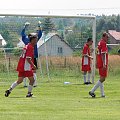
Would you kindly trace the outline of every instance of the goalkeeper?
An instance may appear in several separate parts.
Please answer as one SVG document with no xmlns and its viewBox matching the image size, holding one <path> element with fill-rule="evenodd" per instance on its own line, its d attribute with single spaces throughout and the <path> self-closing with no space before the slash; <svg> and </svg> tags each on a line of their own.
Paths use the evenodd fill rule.
<svg viewBox="0 0 120 120">
<path fill-rule="evenodd" d="M 21 33 L 22 39 L 22 40 L 26 46 L 30 41 L 28 35 L 26 35 L 25 30 L 26 32 L 26 28 L 29 28 L 27 27 L 31 24 L 27 22 L 26 22 L 24 27 Z M 37 68 L 38 68 L 37 64 L 38 54 L 37 43 L 34 48 L 34 63 L 36 67 Z M 39 20 L 38 25 L 38 30 L 36 32 L 37 37 L 38 35 L 38 41 L 39 41 L 42 35 L 42 32 L 41 23 Z M 32 71 L 35 73 L 33 73 L 35 81 L 33 85 L 35 88 L 37 85 L 36 79 L 37 80 L 36 70 Z M 26 82 L 26 78 L 24 78 L 24 87 L 27 87 Z"/>
</svg>

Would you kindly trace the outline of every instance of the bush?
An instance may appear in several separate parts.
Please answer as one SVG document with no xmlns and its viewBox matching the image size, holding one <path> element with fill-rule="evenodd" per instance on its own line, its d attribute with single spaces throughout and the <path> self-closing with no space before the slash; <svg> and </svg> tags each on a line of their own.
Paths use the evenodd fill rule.
<svg viewBox="0 0 120 120">
<path fill-rule="evenodd" d="M 114 55 L 118 55 L 118 51 L 120 48 L 120 46 L 116 46 L 118 47 L 113 47 L 112 49 L 108 47 L 109 49 L 109 54 Z"/>
</svg>

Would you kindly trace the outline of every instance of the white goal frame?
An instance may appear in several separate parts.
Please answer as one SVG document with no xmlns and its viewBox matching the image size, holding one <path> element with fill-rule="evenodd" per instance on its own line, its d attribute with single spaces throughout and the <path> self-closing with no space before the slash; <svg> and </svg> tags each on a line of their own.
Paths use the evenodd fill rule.
<svg viewBox="0 0 120 120">
<path fill-rule="evenodd" d="M 93 50 L 93 55 L 92 70 L 92 83 L 94 83 L 95 69 L 95 60 L 96 62 L 95 58 L 96 60 L 95 53 L 95 49 L 96 33 L 96 16 L 88 15 L 82 15 L 81 16 L 80 11 L 76 10 L 50 10 L 34 9 L 1 9 L 0 12 L 0 16 L 21 16 L 36 17 L 52 17 L 59 18 L 57 17 L 62 18 L 78 18 L 91 19 L 93 20 L 92 27 L 92 32 L 93 46 L 94 52 Z"/>
</svg>

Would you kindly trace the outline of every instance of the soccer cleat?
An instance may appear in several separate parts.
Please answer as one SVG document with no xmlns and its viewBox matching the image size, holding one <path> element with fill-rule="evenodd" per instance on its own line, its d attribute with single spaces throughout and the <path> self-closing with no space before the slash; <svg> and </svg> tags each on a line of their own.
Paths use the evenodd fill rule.
<svg viewBox="0 0 120 120">
<path fill-rule="evenodd" d="M 88 85 L 88 82 L 85 82 L 84 85 Z"/>
<path fill-rule="evenodd" d="M 11 92 L 8 90 L 6 90 L 5 93 L 5 97 L 8 97 Z"/>
<path fill-rule="evenodd" d="M 26 85 L 24 85 L 24 88 L 28 86 Z"/>
<path fill-rule="evenodd" d="M 88 82 L 88 84 L 93 84 L 90 82 Z"/>
<path fill-rule="evenodd" d="M 32 97 L 33 94 L 31 93 L 29 93 L 25 96 L 28 97 Z"/>
<path fill-rule="evenodd" d="M 96 93 L 92 93 L 90 90 L 89 95 L 92 96 L 94 99 L 96 95 L 94 94 Z"/>
<path fill-rule="evenodd" d="M 103 95 L 100 97 L 105 98 L 105 95 Z"/>
</svg>

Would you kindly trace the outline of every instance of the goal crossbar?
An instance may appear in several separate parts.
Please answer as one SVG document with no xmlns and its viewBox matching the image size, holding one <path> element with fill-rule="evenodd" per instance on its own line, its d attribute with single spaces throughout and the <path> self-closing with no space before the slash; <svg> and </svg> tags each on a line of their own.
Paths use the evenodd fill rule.
<svg viewBox="0 0 120 120">
<path fill-rule="evenodd" d="M 79 13 L 80 12 L 73 10 L 75 11 L 71 10 L 67 11 L 69 10 L 47 10 L 35 9 L 37 10 L 29 9 L 1 9 L 0 12 L 0 16 L 21 16 L 36 17 L 59 17 L 74 18 L 83 18 L 94 19 L 97 17 L 90 15 L 83 15 Z"/>
</svg>

